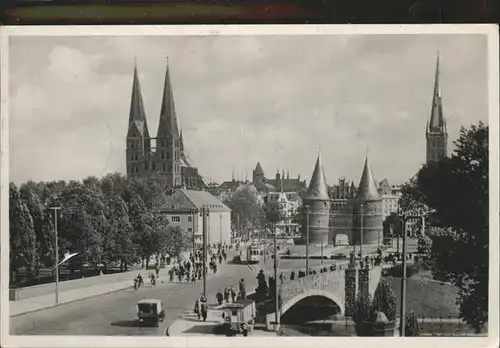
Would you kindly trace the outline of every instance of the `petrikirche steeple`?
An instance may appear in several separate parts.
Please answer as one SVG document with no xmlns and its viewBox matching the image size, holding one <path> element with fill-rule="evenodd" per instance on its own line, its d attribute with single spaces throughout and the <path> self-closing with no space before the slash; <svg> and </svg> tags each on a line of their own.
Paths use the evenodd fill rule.
<svg viewBox="0 0 500 348">
<path fill-rule="evenodd" d="M 434 86 L 430 116 L 426 128 L 426 138 L 427 142 L 426 147 L 426 162 L 436 162 L 447 156 L 447 132 L 446 121 L 444 117 L 440 80 L 440 57 L 438 52 L 437 54 L 435 75 L 434 82 Z"/>
</svg>

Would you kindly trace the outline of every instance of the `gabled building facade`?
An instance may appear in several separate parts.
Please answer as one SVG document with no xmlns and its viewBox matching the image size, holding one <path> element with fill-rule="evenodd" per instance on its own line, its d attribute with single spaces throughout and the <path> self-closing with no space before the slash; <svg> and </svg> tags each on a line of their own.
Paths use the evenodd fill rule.
<svg viewBox="0 0 500 348">
<path fill-rule="evenodd" d="M 215 197 L 206 191 L 191 190 L 179 189 L 169 196 L 164 204 L 158 212 L 167 216 L 170 224 L 180 226 L 182 230 L 186 232 L 190 238 L 194 239 L 195 248 L 202 247 L 203 237 L 203 231 L 202 218 L 199 212 L 202 207 L 206 207 L 209 211 L 207 233 L 207 244 L 221 243 L 230 244 L 231 236 L 231 209 Z"/>
</svg>

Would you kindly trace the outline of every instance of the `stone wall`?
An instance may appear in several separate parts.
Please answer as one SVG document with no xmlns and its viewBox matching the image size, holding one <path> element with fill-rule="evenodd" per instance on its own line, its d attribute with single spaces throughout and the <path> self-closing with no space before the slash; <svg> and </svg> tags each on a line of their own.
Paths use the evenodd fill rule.
<svg viewBox="0 0 500 348">
<path fill-rule="evenodd" d="M 369 294 L 369 289 L 370 269 L 368 268 L 360 268 L 358 271 L 358 290 L 360 294 L 367 295 Z"/>
<path fill-rule="evenodd" d="M 345 316 L 349 316 L 352 314 L 351 307 L 355 300 L 357 292 L 357 268 L 349 268 L 345 270 Z"/>
<path fill-rule="evenodd" d="M 322 242 L 324 246 L 328 245 L 329 239 L 330 208 L 330 200 L 308 200 L 304 201 L 304 205 L 309 205 L 309 245 L 320 245 Z M 305 238 L 306 228 L 306 223 L 307 219 L 305 218 L 303 219 L 304 225 L 302 229 Z"/>
<path fill-rule="evenodd" d="M 356 202 L 353 211 L 354 216 L 353 231 L 353 242 L 356 244 L 360 244 L 361 229 L 363 232 L 363 244 L 377 244 L 379 239 L 382 243 L 383 233 L 382 199 L 379 200 Z M 363 213 L 361 217 L 361 204 L 363 204 Z"/>
<path fill-rule="evenodd" d="M 341 313 L 347 316 L 351 316 L 350 304 L 354 302 L 358 292 L 359 291 L 373 295 L 381 276 L 381 267 L 378 266 L 370 268 L 362 269 L 354 268 L 350 268 L 323 273 L 296 279 L 291 281 L 287 281 L 280 286 L 280 294 L 282 306 L 281 309 L 281 315 L 298 302 L 307 297 L 312 296 L 323 296 L 329 298 L 337 304 L 341 309 Z"/>
</svg>

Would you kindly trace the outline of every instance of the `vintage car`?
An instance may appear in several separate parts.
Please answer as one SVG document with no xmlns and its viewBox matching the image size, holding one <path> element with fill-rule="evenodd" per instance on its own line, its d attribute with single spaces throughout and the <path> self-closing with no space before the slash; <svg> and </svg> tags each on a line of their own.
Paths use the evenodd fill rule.
<svg viewBox="0 0 500 348">
<path fill-rule="evenodd" d="M 241 300 L 241 299 L 233 303 L 229 303 L 222 305 L 219 309 L 223 311 L 223 317 L 224 321 L 222 325 L 224 333 L 228 336 L 234 336 L 239 333 L 241 333 L 245 336 L 247 336 L 249 332 L 253 331 L 255 322 L 256 312 L 255 302 L 251 300 Z"/>
<path fill-rule="evenodd" d="M 144 299 L 137 302 L 137 314 L 141 325 L 143 324 L 158 327 L 160 321 L 161 323 L 165 316 L 165 312 L 164 312 L 161 300 L 153 299 Z"/>
</svg>

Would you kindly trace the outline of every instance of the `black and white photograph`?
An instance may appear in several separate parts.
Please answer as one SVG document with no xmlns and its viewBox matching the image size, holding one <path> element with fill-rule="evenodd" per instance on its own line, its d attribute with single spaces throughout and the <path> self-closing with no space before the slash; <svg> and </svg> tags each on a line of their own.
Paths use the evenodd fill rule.
<svg viewBox="0 0 500 348">
<path fill-rule="evenodd" d="M 487 347 L 498 343 L 498 124 L 498 27 L 488 25 L 366 26 L 308 26 L 4 27 L 2 33 L 2 260 L 2 335 L 6 346 L 175 346 L 295 345 L 346 346 L 345 338 L 411 337 L 409 344 L 417 346 L 445 338 L 458 345 Z M 387 340 L 387 346 L 400 346 L 400 341 Z"/>
</svg>

